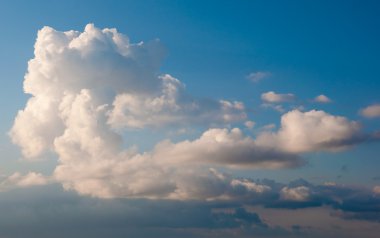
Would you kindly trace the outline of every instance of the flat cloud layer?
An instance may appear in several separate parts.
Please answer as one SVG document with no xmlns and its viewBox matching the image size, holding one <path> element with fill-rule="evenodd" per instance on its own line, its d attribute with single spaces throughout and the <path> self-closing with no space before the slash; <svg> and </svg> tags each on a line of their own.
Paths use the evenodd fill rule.
<svg viewBox="0 0 380 238">
<path fill-rule="evenodd" d="M 268 192 L 272 187 L 244 179 L 236 179 L 220 173 L 211 167 L 219 166 L 233 168 L 267 168 L 272 169 L 301 166 L 304 162 L 298 153 L 317 151 L 332 151 L 344 149 L 363 140 L 358 123 L 320 111 L 303 112 L 295 110 L 282 115 L 281 128 L 276 132 L 263 132 L 255 139 L 244 135 L 240 129 L 210 128 L 198 138 L 174 143 L 168 140 L 160 141 L 151 152 L 138 153 L 134 148 L 123 149 L 123 141 L 128 139 L 128 133 L 119 133 L 124 129 L 137 129 L 181 125 L 224 125 L 234 122 L 243 122 L 247 119 L 244 103 L 235 101 L 196 98 L 187 93 L 183 83 L 169 74 L 158 75 L 158 70 L 164 53 L 158 41 L 132 44 L 127 37 L 113 29 L 99 29 L 89 23 L 83 32 L 72 31 L 60 32 L 46 26 L 40 30 L 35 45 L 35 57 L 30 60 L 24 83 L 25 92 L 32 95 L 24 109 L 19 111 L 9 134 L 13 142 L 21 147 L 23 155 L 30 160 L 39 159 L 44 152 L 51 151 L 59 155 L 58 164 L 53 173 L 53 179 L 63 184 L 64 188 L 83 194 L 102 198 L 129 197 L 212 200 L 237 198 Z M 302 201 L 309 197 L 307 188 L 285 188 L 282 192 L 283 199 Z M 30 174 L 26 177 L 15 176 L 14 183 L 27 186 L 47 182 L 38 174 Z M 281 95 L 270 92 L 263 98 L 270 102 L 289 101 L 295 99 L 293 94 Z"/>
</svg>

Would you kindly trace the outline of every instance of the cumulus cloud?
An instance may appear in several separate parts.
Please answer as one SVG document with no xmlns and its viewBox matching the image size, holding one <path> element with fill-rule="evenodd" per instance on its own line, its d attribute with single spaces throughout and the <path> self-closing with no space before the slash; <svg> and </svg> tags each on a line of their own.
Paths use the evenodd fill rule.
<svg viewBox="0 0 380 238">
<path fill-rule="evenodd" d="M 355 144 L 368 140 L 372 136 L 362 135 L 360 131 L 360 124 L 354 121 L 350 121 L 344 117 L 331 115 L 323 111 L 312 110 L 307 112 L 302 112 L 298 110 L 294 110 L 284 114 L 281 118 L 281 128 L 276 132 L 264 132 L 257 137 L 257 145 L 273 146 L 289 152 L 298 153 L 316 151 L 336 151 L 345 149 Z"/>
<path fill-rule="evenodd" d="M 153 152 L 154 157 L 175 159 L 173 162 L 189 162 L 193 163 L 196 162 L 214 164 L 219 164 L 232 167 L 275 168 L 292 167 L 298 165 L 299 161 L 296 155 L 280 151 L 270 147 L 262 146 L 257 146 L 255 141 L 249 137 L 245 137 L 240 129 L 235 128 L 230 130 L 226 129 L 211 129 L 203 133 L 201 137 L 193 141 L 184 141 L 174 144 L 168 141 L 163 141 L 157 145 Z"/>
<path fill-rule="evenodd" d="M 238 185 L 230 179 L 222 178 L 214 173 L 204 172 L 204 168 L 216 165 L 237 168 L 275 168 L 292 167 L 303 164 L 298 155 L 281 151 L 275 148 L 258 146 L 252 138 L 244 136 L 240 129 L 207 129 L 199 138 L 174 143 L 168 140 L 159 142 L 152 151 L 140 153 L 134 147 L 127 149 L 123 148 L 124 140 L 128 140 L 128 133 L 120 133 L 124 129 L 135 129 L 189 124 L 216 125 L 246 120 L 245 105 L 239 101 L 217 100 L 193 97 L 186 92 L 184 84 L 177 79 L 167 74 L 159 75 L 159 67 L 164 53 L 159 41 L 133 44 L 127 37 L 113 29 L 99 29 L 89 23 L 83 32 L 74 31 L 60 32 L 46 26 L 40 30 L 35 45 L 35 56 L 29 62 L 24 84 L 24 91 L 31 95 L 24 109 L 19 111 L 9 134 L 13 142 L 21 147 L 23 155 L 29 159 L 38 159 L 45 151 L 52 151 L 58 155 L 58 164 L 54 171 L 53 176 L 56 181 L 61 182 L 66 189 L 74 190 L 79 193 L 103 198 L 122 197 L 172 198 L 181 199 L 213 199 L 217 197 L 232 196 L 229 192 L 236 188 L 244 188 L 252 192 L 253 185 L 245 181 Z"/>
<path fill-rule="evenodd" d="M 251 81 L 256 83 L 271 76 L 272 74 L 270 72 L 264 71 L 256 71 L 258 72 L 253 72 L 248 75 L 247 78 Z"/>
<path fill-rule="evenodd" d="M 290 93 L 286 94 L 278 94 L 272 91 L 271 91 L 261 94 L 261 99 L 266 102 L 271 103 L 288 102 L 294 101 L 295 99 L 295 95 Z"/>
<path fill-rule="evenodd" d="M 134 44 L 124 35 L 113 29 L 99 29 L 89 23 L 83 32 L 72 31 L 60 32 L 48 27 L 40 29 L 35 45 L 35 56 L 29 62 L 24 84 L 24 91 L 31 95 L 24 109 L 19 111 L 9 134 L 13 142 L 21 147 L 23 155 L 30 159 L 38 159 L 46 150 L 58 154 L 58 163 L 52 175 L 54 180 L 61 183 L 65 189 L 75 191 L 81 194 L 104 198 L 124 197 L 210 200 L 238 198 L 270 193 L 272 187 L 245 179 L 236 179 L 209 168 L 219 166 L 237 169 L 244 168 L 261 168 L 274 169 L 301 166 L 304 162 L 297 153 L 318 150 L 333 150 L 345 148 L 359 139 L 359 125 L 344 118 L 333 116 L 321 111 L 302 112 L 295 110 L 283 115 L 280 131 L 274 132 L 264 131 L 255 139 L 244 135 L 240 129 L 211 128 L 204 131 L 198 138 L 176 142 L 165 140 L 158 142 L 151 151 L 140 152 L 134 147 L 124 148 L 125 141 L 129 140 L 127 129 L 136 129 L 190 124 L 203 125 L 223 125 L 246 120 L 245 106 L 242 102 L 196 98 L 188 94 L 183 83 L 170 75 L 158 73 L 163 51 L 158 41 Z M 41 174 L 30 173 L 26 177 L 16 173 L 5 181 L 22 186 L 46 183 Z M 295 95 L 268 93 L 271 102 L 293 100 Z M 254 123 L 247 123 L 248 128 Z"/>
<path fill-rule="evenodd" d="M 361 110 L 360 113 L 361 115 L 367 118 L 373 118 L 380 117 L 380 104 L 373 104 L 375 105 L 371 105 Z"/>
<path fill-rule="evenodd" d="M 100 30 L 89 23 L 83 32 L 72 31 L 60 32 L 46 26 L 40 30 L 35 45 L 35 57 L 29 61 L 27 74 L 25 75 L 24 88 L 25 92 L 32 95 L 24 109 L 19 111 L 10 133 L 13 142 L 21 147 L 24 156 L 28 158 L 37 158 L 46 150 L 55 150 L 53 141 L 64 134 L 68 126 L 67 120 L 73 121 L 75 118 L 68 119 L 67 116 L 72 108 L 70 104 L 75 102 L 76 98 L 88 93 L 91 106 L 100 110 L 106 124 L 102 127 L 123 128 L 142 128 L 150 126 L 162 126 L 170 124 L 201 123 L 228 123 L 245 119 L 246 115 L 243 103 L 224 100 L 200 99 L 194 98 L 185 92 L 185 86 L 177 79 L 169 75 L 158 75 L 160 63 L 164 54 L 162 47 L 158 41 L 134 44 L 130 42 L 127 36 L 119 33 L 114 29 L 107 29 Z"/>
<path fill-rule="evenodd" d="M 93 141 L 93 135 L 85 139 L 89 144 L 81 145 L 85 148 L 79 148 L 73 143 L 68 143 L 65 138 L 57 138 L 56 144 L 61 163 L 55 170 L 56 179 L 62 182 L 67 189 L 72 189 L 84 194 L 102 197 L 141 197 L 187 199 L 211 199 L 226 196 L 225 192 L 229 190 L 232 185 L 226 178 L 215 173 L 206 173 L 199 171 L 200 166 L 220 165 L 235 168 L 278 168 L 299 166 L 303 163 L 297 155 L 274 150 L 273 148 L 258 147 L 250 137 L 244 137 L 238 128 L 230 130 L 224 129 L 211 129 L 207 131 L 197 140 L 174 143 L 167 141 L 163 141 L 157 144 L 153 151 L 141 154 L 133 151 L 121 151 L 115 152 L 107 151 L 109 141 Z"/>
<path fill-rule="evenodd" d="M 324 103 L 331 103 L 332 101 L 331 99 L 326 96 L 322 94 L 320 95 L 315 97 L 313 101 L 315 102 Z"/>
<path fill-rule="evenodd" d="M 16 172 L 11 175 L 7 177 L 0 182 L 0 190 L 7 190 L 12 188 L 21 187 L 27 187 L 32 186 L 45 185 L 49 183 L 49 179 L 43 175 L 39 173 L 34 172 L 30 172 L 24 175 L 18 172 Z"/>
<path fill-rule="evenodd" d="M 113 108 L 109 115 L 108 123 L 114 127 L 119 128 L 129 127 L 130 128 L 143 128 L 147 126 L 154 126 L 158 127 L 162 125 L 192 123 L 190 124 L 213 122 L 225 122 L 227 123 L 242 120 L 246 118 L 244 104 L 236 101 L 232 102 L 224 100 L 217 101 L 204 99 L 195 99 L 185 94 L 185 86 L 177 79 L 167 74 L 158 77 L 162 82 L 162 90 L 155 96 L 138 95 L 125 93 L 117 95 L 113 103 Z"/>
</svg>

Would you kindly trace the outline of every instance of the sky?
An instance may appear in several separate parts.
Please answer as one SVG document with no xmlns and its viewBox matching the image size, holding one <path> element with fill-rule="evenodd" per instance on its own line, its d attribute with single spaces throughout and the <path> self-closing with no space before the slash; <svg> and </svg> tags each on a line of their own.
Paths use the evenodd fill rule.
<svg viewBox="0 0 380 238">
<path fill-rule="evenodd" d="M 377 237 L 380 230 L 380 96 L 379 56 L 380 50 L 380 4 L 375 1 L 161 1 L 0 1 L 0 74 L 1 86 L 0 149 L 0 237 L 284 237 Z"/>
</svg>

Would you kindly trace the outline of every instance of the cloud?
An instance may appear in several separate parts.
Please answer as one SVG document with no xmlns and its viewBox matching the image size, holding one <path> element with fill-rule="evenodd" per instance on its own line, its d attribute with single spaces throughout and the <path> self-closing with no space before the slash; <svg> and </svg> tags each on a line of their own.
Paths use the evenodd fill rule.
<svg viewBox="0 0 380 238">
<path fill-rule="evenodd" d="M 285 187 L 281 189 L 280 195 L 282 199 L 286 200 L 301 201 L 305 201 L 309 198 L 310 194 L 309 188 L 304 186 L 298 186 L 300 187 L 291 188 Z"/>
<path fill-rule="evenodd" d="M 251 182 L 272 188 L 264 193 L 253 193 L 243 200 L 186 201 L 166 200 L 132 199 L 102 199 L 80 196 L 71 192 L 64 191 L 56 185 L 52 185 L 29 188 L 16 189 L 2 193 L 0 197 L 0 236 L 5 237 L 104 237 L 104 234 L 112 234 L 113 237 L 212 237 L 336 237 L 337 233 L 341 237 L 352 237 L 345 234 L 347 228 L 351 232 L 356 229 L 354 237 L 362 235 L 364 229 L 366 237 L 376 237 L 380 222 L 375 219 L 379 217 L 379 197 L 373 197 L 372 191 L 357 187 L 313 185 L 294 181 L 308 188 L 311 194 L 307 201 L 285 201 L 279 195 L 283 187 L 294 188 L 292 182 L 288 184 L 282 184 L 271 181 Z M 299 229 L 288 229 L 288 223 L 289 227 L 299 225 Z M 374 235 L 368 236 L 369 232 L 366 228 L 370 228 Z M 330 226 L 339 224 L 340 229 Z M 322 208 L 325 215 L 321 217 Z"/>
<path fill-rule="evenodd" d="M 176 124 L 206 124 L 211 122 L 215 123 L 222 122 L 228 123 L 242 120 L 246 118 L 245 109 L 244 104 L 236 101 L 232 102 L 224 100 L 217 101 L 206 99 L 195 99 L 185 93 L 185 86 L 177 79 L 167 74 L 159 77 L 162 82 L 162 89 L 156 96 L 138 95 L 125 93 L 117 95 L 113 103 L 113 108 L 110 112 L 108 122 L 112 126 L 118 128 L 143 128 L 149 126 L 153 126 L 157 127 L 165 125 Z"/>
<path fill-rule="evenodd" d="M 295 95 L 290 93 L 286 94 L 278 94 L 272 91 L 271 91 L 261 94 L 261 99 L 266 102 L 272 103 L 287 102 L 294 101 L 295 99 Z"/>
<path fill-rule="evenodd" d="M 332 101 L 331 99 L 326 96 L 322 94 L 320 95 L 316 97 L 315 97 L 313 101 L 315 102 L 324 103 L 331 103 Z"/>
<path fill-rule="evenodd" d="M 265 126 L 261 127 L 261 130 L 264 131 L 271 131 L 275 129 L 276 128 L 276 124 L 272 123 L 271 124 L 263 125 Z"/>
<path fill-rule="evenodd" d="M 380 194 L 380 186 L 374 186 L 373 189 L 373 193 L 378 194 Z"/>
<path fill-rule="evenodd" d="M 37 159 L 45 152 L 54 152 L 59 158 L 51 178 L 62 184 L 65 189 L 75 191 L 79 194 L 103 198 L 135 198 L 197 200 L 216 200 L 261 199 L 269 194 L 279 196 L 278 191 L 271 186 L 243 178 L 239 179 L 219 172 L 214 167 L 240 169 L 273 169 L 297 167 L 305 163 L 298 153 L 320 150 L 336 150 L 346 148 L 364 139 L 360 136 L 358 123 L 320 111 L 301 112 L 296 109 L 282 116 L 281 128 L 276 132 L 262 131 L 256 139 L 244 135 L 240 128 L 225 129 L 228 123 L 247 121 L 243 102 L 197 98 L 188 94 L 182 82 L 167 74 L 159 74 L 159 65 L 164 53 L 158 41 L 134 44 L 124 35 L 113 29 L 98 29 L 89 23 L 83 32 L 72 31 L 62 32 L 46 27 L 39 31 L 35 46 L 35 56 L 29 62 L 24 84 L 25 93 L 32 94 L 24 109 L 19 111 L 9 134 L 13 142 L 21 147 L 24 156 L 30 159 Z M 164 140 L 158 142 L 151 151 L 140 152 L 136 147 L 125 148 L 124 144 L 130 140 L 129 130 L 148 129 L 159 127 L 181 126 L 186 124 L 206 126 L 214 126 L 191 140 L 174 141 Z M 8 180 L 20 186 L 45 183 L 42 175 L 32 173 L 25 176 L 15 175 Z M 291 94 L 272 94 L 274 101 L 290 100 Z"/>
<path fill-rule="evenodd" d="M 284 107 L 281 105 L 277 105 L 269 103 L 264 103 L 260 105 L 262 106 L 261 107 L 265 108 L 269 108 L 274 110 L 280 113 L 284 113 L 285 111 Z"/>
<path fill-rule="evenodd" d="M 249 129 L 253 129 L 253 127 L 254 127 L 256 123 L 253 121 L 249 121 L 251 120 L 247 121 L 243 124 Z"/>
<path fill-rule="evenodd" d="M 312 110 L 307 112 L 302 112 L 297 110 L 293 110 L 285 114 L 281 118 L 281 128 L 276 132 L 264 132 L 259 135 L 257 139 L 257 144 L 263 146 L 272 146 L 276 148 L 280 148 L 284 151 L 295 153 L 299 153 L 315 151 L 336 151 L 348 148 L 353 145 L 367 140 L 371 136 L 362 135 L 360 131 L 360 126 L 358 122 L 350 121 L 344 117 L 331 115 L 323 111 Z"/>
<path fill-rule="evenodd" d="M 248 191 L 252 191 L 258 193 L 263 193 L 271 190 L 271 187 L 264 185 L 258 184 L 247 179 L 242 180 L 234 179 L 231 182 L 232 187 L 240 187 L 245 189 Z"/>
<path fill-rule="evenodd" d="M 120 148 L 121 139 L 119 135 L 107 128 L 103 112 L 103 108 L 95 107 L 91 104 L 91 96 L 86 90 L 68 102 L 70 107 L 64 117 L 67 127 L 63 135 L 55 139 L 54 144 L 55 151 L 59 156 L 59 163 L 54 172 L 55 178 L 62 183 L 66 189 L 71 189 L 83 194 L 106 198 L 115 197 L 138 197 L 188 199 L 212 199 L 223 195 L 228 188 L 223 180 L 212 174 L 199 172 L 197 168 L 201 166 L 212 166 L 217 165 L 236 168 L 272 168 L 294 167 L 302 164 L 302 160 L 296 155 L 276 150 L 276 149 L 257 146 L 254 140 L 243 135 L 240 129 L 210 129 L 203 133 L 199 138 L 192 141 L 181 141 L 177 143 L 173 143 L 167 140 L 158 143 L 151 152 L 139 153 L 133 149 L 127 150 Z"/>
<path fill-rule="evenodd" d="M 24 175 L 18 172 L 16 172 L 11 175 L 7 177 L 2 181 L 0 183 L 0 190 L 4 191 L 5 190 L 11 189 L 17 187 L 25 187 L 34 186 L 47 185 L 49 182 L 49 178 L 48 178 L 43 175 L 39 173 L 34 172 L 30 172 Z"/>
<path fill-rule="evenodd" d="M 271 76 L 272 74 L 270 72 L 262 71 L 256 71 L 258 72 L 253 72 L 248 75 L 247 78 L 251 81 L 256 83 Z"/>
<path fill-rule="evenodd" d="M 226 129 L 210 129 L 202 134 L 200 138 L 193 141 L 184 141 L 174 144 L 168 141 L 164 141 L 158 144 L 157 145 L 153 152 L 153 157 L 164 158 L 173 158 L 173 162 L 177 162 L 181 163 L 185 162 L 189 162 L 193 163 L 198 161 L 207 164 L 219 164 L 232 167 L 273 168 L 291 167 L 296 166 L 299 162 L 296 155 L 276 150 L 275 148 L 257 146 L 255 141 L 249 137 L 245 137 L 240 129 L 236 128 L 230 130 Z"/>
<path fill-rule="evenodd" d="M 364 117 L 369 118 L 373 118 L 380 117 L 380 104 L 373 104 L 375 105 L 371 105 L 361 110 L 360 109 L 360 114 Z"/>
<path fill-rule="evenodd" d="M 31 159 L 37 158 L 45 151 L 55 151 L 54 140 L 64 134 L 69 127 L 70 122 L 76 120 L 72 110 L 72 104 L 81 98 L 87 97 L 89 101 L 86 105 L 93 107 L 101 119 L 104 132 L 110 128 L 133 128 L 156 127 L 179 124 L 221 124 L 244 120 L 246 116 L 243 103 L 224 100 L 202 99 L 195 98 L 187 94 L 183 83 L 168 74 L 158 75 L 159 69 L 164 53 L 163 48 L 158 41 L 134 44 L 129 41 L 128 37 L 118 32 L 114 29 L 105 29 L 101 30 L 89 23 L 83 32 L 72 31 L 60 32 L 46 26 L 40 30 L 35 45 L 35 57 L 28 62 L 28 71 L 25 76 L 24 87 L 25 92 L 32 95 L 24 109 L 19 111 L 9 134 L 13 142 L 21 147 L 24 156 Z"/>
<path fill-rule="evenodd" d="M 24 109 L 19 111 L 9 134 L 13 142 L 21 147 L 24 156 L 30 159 L 37 159 L 45 152 L 50 151 L 58 154 L 58 163 L 53 173 L 53 178 L 68 190 L 73 190 L 81 194 L 104 198 L 129 197 L 184 199 L 212 199 L 235 196 L 232 191 L 245 189 L 251 193 L 254 185 L 244 181 L 237 187 L 236 181 L 231 185 L 232 178 L 218 176 L 207 169 L 216 166 L 239 168 L 279 168 L 300 166 L 303 162 L 297 155 L 272 148 L 257 146 L 255 140 L 246 136 L 237 128 L 231 129 L 215 128 L 206 130 L 198 139 L 175 142 L 165 140 L 158 143 L 152 151 L 140 152 L 134 147 L 125 149 L 122 144 L 129 139 L 129 134 L 122 129 L 137 129 L 188 124 L 195 125 L 222 125 L 246 119 L 244 104 L 238 101 L 218 100 L 193 97 L 186 92 L 185 87 L 179 80 L 167 74 L 159 75 L 159 66 L 164 53 L 158 41 L 134 44 L 124 35 L 119 33 L 114 29 L 99 29 L 89 23 L 83 32 L 72 31 L 60 32 L 46 26 L 40 30 L 35 45 L 35 56 L 29 62 L 24 84 L 25 93 L 32 94 Z"/>
</svg>

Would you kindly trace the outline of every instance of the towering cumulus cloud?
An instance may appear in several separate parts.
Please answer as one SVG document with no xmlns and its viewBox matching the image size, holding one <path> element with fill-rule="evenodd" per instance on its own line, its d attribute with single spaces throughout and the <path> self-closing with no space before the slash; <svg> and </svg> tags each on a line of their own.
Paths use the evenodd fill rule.
<svg viewBox="0 0 380 238">
<path fill-rule="evenodd" d="M 239 194 L 257 194 L 269 191 L 270 187 L 245 180 L 234 179 L 218 172 L 212 167 L 219 166 L 234 168 L 279 168 L 300 166 L 303 162 L 297 153 L 323 149 L 344 148 L 347 143 L 355 139 L 359 129 L 356 123 L 318 111 L 304 112 L 295 111 L 285 114 L 282 119 L 282 127 L 278 133 L 259 135 L 258 140 L 245 136 L 239 128 L 230 129 L 216 128 L 206 130 L 199 138 L 175 143 L 168 140 L 158 142 L 152 151 L 141 153 L 132 148 L 123 148 L 123 141 L 128 139 L 128 129 L 154 128 L 167 126 L 208 125 L 224 125 L 247 120 L 244 103 L 236 101 L 196 98 L 187 93 L 183 83 L 169 74 L 159 74 L 159 67 L 164 53 L 159 41 L 132 44 L 127 37 L 113 29 L 99 29 L 89 23 L 83 32 L 72 31 L 60 32 L 46 26 L 39 31 L 35 46 L 34 58 L 30 60 L 24 83 L 24 91 L 31 95 L 24 109 L 19 111 L 9 134 L 13 142 L 21 147 L 24 157 L 31 160 L 39 159 L 43 153 L 50 151 L 58 155 L 58 163 L 49 181 L 58 181 L 67 189 L 75 190 L 79 193 L 103 198 L 120 197 L 172 198 L 177 199 L 210 199 L 235 197 Z M 32 184 L 46 183 L 40 175 L 31 174 L 27 179 L 17 176 L 19 183 Z M 306 198 L 306 189 L 294 190 L 288 189 L 283 192 L 285 198 L 294 197 Z"/>
<path fill-rule="evenodd" d="M 225 124 L 246 119 L 244 104 L 236 101 L 201 99 L 195 98 L 186 93 L 184 85 L 177 79 L 167 74 L 159 75 L 158 70 L 164 53 L 159 41 L 132 44 L 126 36 L 119 33 L 114 29 L 99 29 L 89 23 L 83 32 L 72 31 L 60 32 L 46 26 L 39 31 L 35 46 L 35 57 L 29 61 L 27 74 L 25 76 L 24 91 L 32 96 L 23 110 L 19 111 L 10 134 L 13 142 L 21 147 L 23 155 L 30 160 L 39 159 L 44 152 L 51 151 L 58 154 L 59 160 L 53 176 L 57 181 L 62 182 L 65 188 L 75 190 L 79 193 L 102 197 L 123 197 L 127 196 L 156 197 L 212 197 L 222 195 L 223 191 L 215 191 L 206 196 L 191 188 L 184 177 L 193 177 L 195 172 L 201 178 L 225 185 L 215 174 L 194 168 L 212 164 L 232 166 L 250 165 L 271 167 L 294 166 L 299 162 L 296 156 L 269 149 L 257 148 L 252 140 L 243 136 L 238 128 L 231 131 L 220 129 L 210 130 L 197 140 L 181 142 L 177 144 L 166 141 L 159 143 L 153 151 L 141 154 L 132 149 L 122 149 L 123 137 L 116 132 L 123 128 L 133 128 L 160 127 L 170 125 L 197 124 Z"/>
<path fill-rule="evenodd" d="M 131 44 L 128 38 L 113 29 L 99 30 L 89 23 L 83 33 L 74 31 L 60 32 L 49 27 L 45 27 L 39 31 L 35 47 L 35 58 L 29 61 L 28 72 L 25 77 L 24 86 L 25 92 L 32 95 L 25 109 L 18 114 L 11 135 L 13 142 L 21 146 L 24 156 L 28 158 L 37 158 L 44 150 L 54 150 L 54 140 L 63 135 L 67 129 L 72 128 L 74 122 L 89 119 L 84 117 L 85 111 L 96 117 L 97 125 L 91 125 L 95 130 L 102 129 L 102 135 L 116 143 L 118 136 L 109 131 L 108 127 L 120 127 L 141 128 L 147 126 L 160 126 L 171 123 L 205 122 L 203 121 L 231 122 L 245 118 L 244 106 L 241 102 L 218 101 L 202 99 L 195 99 L 185 93 L 184 85 L 178 80 L 169 75 L 158 76 L 158 70 L 163 54 L 163 50 L 158 40 L 147 43 Z"/>
</svg>

